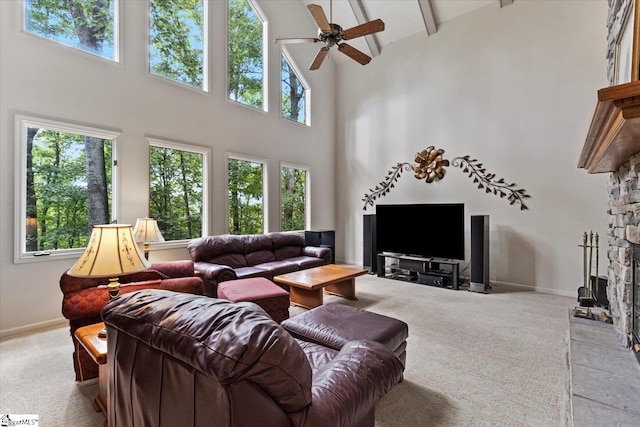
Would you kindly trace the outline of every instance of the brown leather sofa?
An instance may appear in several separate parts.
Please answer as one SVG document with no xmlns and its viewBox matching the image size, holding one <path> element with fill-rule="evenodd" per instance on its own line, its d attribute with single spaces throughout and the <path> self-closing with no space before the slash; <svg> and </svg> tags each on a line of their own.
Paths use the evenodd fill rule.
<svg viewBox="0 0 640 427">
<path fill-rule="evenodd" d="M 75 331 L 80 327 L 101 322 L 101 311 L 110 299 L 107 289 L 108 279 L 79 278 L 70 276 L 64 272 L 60 279 L 60 287 L 63 294 L 62 309 L 63 316 L 69 320 L 71 338 L 74 344 L 73 362 L 76 375 L 76 381 L 83 381 L 98 376 L 98 366 L 84 348 L 77 341 L 74 337 Z M 196 276 L 193 262 L 188 260 L 155 263 L 148 269 L 141 272 L 124 275 L 119 277 L 120 286 L 120 294 L 124 294 L 142 289 L 165 289 L 175 291 L 203 295 L 203 282 L 201 278 Z"/>
<path fill-rule="evenodd" d="M 331 249 L 326 247 L 306 246 L 304 238 L 301 234 L 293 232 L 273 233 L 249 235 L 222 235 L 208 236 L 192 240 L 188 243 L 188 249 L 196 269 L 200 271 L 204 280 L 204 293 L 209 296 L 217 297 L 217 286 L 219 282 L 243 278 L 264 277 L 271 280 L 275 276 L 331 263 Z"/>
<path fill-rule="evenodd" d="M 311 342 L 295 339 L 255 304 L 188 295 L 158 290 L 142 290 L 122 297 L 109 303 L 102 312 L 108 333 L 108 421 L 110 426 L 167 425 L 255 427 L 260 426 L 374 426 L 375 405 L 402 377 L 403 365 L 393 352 L 382 344 L 372 341 L 349 341 L 339 351 Z"/>
</svg>

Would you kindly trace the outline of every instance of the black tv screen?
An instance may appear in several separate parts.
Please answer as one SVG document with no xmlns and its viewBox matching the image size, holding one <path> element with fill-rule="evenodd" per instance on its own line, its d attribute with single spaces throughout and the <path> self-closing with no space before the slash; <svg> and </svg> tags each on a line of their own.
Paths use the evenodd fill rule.
<svg viewBox="0 0 640 427">
<path fill-rule="evenodd" d="M 414 204 L 376 205 L 376 230 L 377 252 L 384 252 L 414 256 L 464 260 L 465 255 L 464 222 L 464 204 Z"/>
</svg>

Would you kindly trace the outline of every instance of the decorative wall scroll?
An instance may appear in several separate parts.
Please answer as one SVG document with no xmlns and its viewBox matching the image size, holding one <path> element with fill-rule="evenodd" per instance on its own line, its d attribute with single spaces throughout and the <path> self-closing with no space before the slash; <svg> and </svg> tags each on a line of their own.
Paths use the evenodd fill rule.
<svg viewBox="0 0 640 427">
<path fill-rule="evenodd" d="M 363 210 L 366 210 L 368 206 L 373 206 L 376 200 L 388 194 L 395 185 L 404 170 L 408 171 L 413 170 L 415 178 L 430 183 L 443 179 L 446 171 L 445 167 L 450 165 L 461 168 L 463 173 L 468 174 L 478 189 L 483 190 L 488 194 L 493 194 L 502 198 L 506 197 L 511 205 L 519 204 L 522 211 L 528 209 L 524 201 L 532 196 L 527 194 L 525 189 L 517 188 L 516 183 L 508 183 L 502 178 L 497 179 L 495 174 L 487 172 L 482 163 L 468 156 L 456 157 L 450 162 L 442 157 L 445 151 L 431 146 L 415 154 L 415 166 L 407 162 L 398 163 L 389 170 L 385 178 L 374 189 L 369 189 L 370 193 L 365 193 L 363 200 L 364 204 Z"/>
</svg>

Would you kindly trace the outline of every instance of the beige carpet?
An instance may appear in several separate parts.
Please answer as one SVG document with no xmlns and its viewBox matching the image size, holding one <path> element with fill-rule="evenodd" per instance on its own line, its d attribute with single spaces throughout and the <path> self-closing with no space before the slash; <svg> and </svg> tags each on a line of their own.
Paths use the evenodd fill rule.
<svg viewBox="0 0 640 427">
<path fill-rule="evenodd" d="M 377 426 L 544 426 L 546 427 L 570 425 L 567 308 L 575 305 L 575 299 L 525 291 L 519 288 L 494 287 L 489 295 L 442 289 L 368 276 L 357 278 L 358 301 L 347 301 L 338 297 L 326 296 L 324 302 L 340 302 L 401 319 L 409 324 L 408 356 L 404 382 L 396 386 L 376 407 Z M 71 357 L 72 345 L 66 328 L 58 328 L 26 336 L 7 339 L 0 343 L 0 414 L 39 414 L 40 426 L 102 426 L 102 415 L 93 411 L 91 402 L 98 390 L 95 381 L 84 384 L 74 383 Z M 301 308 L 291 308 L 291 315 L 301 312 Z"/>
</svg>

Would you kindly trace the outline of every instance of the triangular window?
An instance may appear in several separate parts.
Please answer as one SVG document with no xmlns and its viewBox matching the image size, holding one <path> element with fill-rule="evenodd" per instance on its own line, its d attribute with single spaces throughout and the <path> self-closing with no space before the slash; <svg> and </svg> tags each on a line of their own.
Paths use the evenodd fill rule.
<svg viewBox="0 0 640 427">
<path fill-rule="evenodd" d="M 299 74 L 283 51 L 281 59 L 281 113 L 282 117 L 288 119 L 304 124 L 308 124 L 308 92 L 307 85 L 300 79 Z"/>
</svg>

